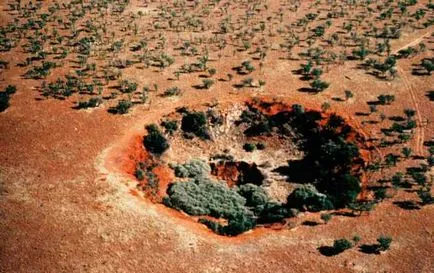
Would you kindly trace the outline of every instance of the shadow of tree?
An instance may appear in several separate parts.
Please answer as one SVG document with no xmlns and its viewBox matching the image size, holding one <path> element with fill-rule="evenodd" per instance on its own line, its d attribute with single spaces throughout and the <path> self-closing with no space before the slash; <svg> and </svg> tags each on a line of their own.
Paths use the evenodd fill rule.
<svg viewBox="0 0 434 273">
<path fill-rule="evenodd" d="M 328 246 L 322 246 L 317 248 L 317 250 L 323 255 L 329 257 L 334 256 L 340 253 L 334 247 Z"/>
<path fill-rule="evenodd" d="M 414 202 L 412 201 L 396 201 L 392 203 L 402 209 L 409 210 L 419 210 L 420 208 L 421 207 Z"/>
<path fill-rule="evenodd" d="M 364 244 L 359 247 L 359 249 L 360 251 L 366 254 L 380 254 L 379 247 L 379 245 L 377 244 L 367 245 L 369 244 Z"/>
</svg>

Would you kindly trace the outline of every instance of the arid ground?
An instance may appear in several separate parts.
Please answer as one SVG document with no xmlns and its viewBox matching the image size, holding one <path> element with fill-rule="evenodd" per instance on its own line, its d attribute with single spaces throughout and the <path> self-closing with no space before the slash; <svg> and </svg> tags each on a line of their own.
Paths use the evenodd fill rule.
<svg viewBox="0 0 434 273">
<path fill-rule="evenodd" d="M 0 61 L 8 63 L 0 68 L 0 90 L 12 84 L 17 91 L 10 95 L 9 107 L 0 114 L 0 273 L 32 272 L 250 272 L 434 272 L 434 205 L 422 204 L 417 192 L 421 186 L 413 182 L 410 189 L 394 188 L 389 179 L 396 173 L 423 164 L 427 166 L 423 188 L 431 190 L 433 167 L 428 162 L 434 139 L 434 78 L 420 65 L 425 61 L 434 61 L 434 10 L 427 1 L 420 0 L 401 14 L 397 1 L 391 1 L 390 7 L 382 3 L 352 5 L 347 1 L 235 1 L 33 1 L 41 7 L 30 8 L 28 2 L 5 1 L 0 2 L 0 22 L 2 27 Z M 197 109 L 214 105 L 236 105 L 256 98 L 337 113 L 374 144 L 371 159 L 384 161 L 388 154 L 400 155 L 403 146 L 411 149 L 411 156 L 368 176 L 367 185 L 378 185 L 380 179 L 386 180 L 387 194 L 372 210 L 355 217 L 336 213 L 326 225 L 321 222 L 320 213 L 306 211 L 276 227 L 259 227 L 234 237 L 217 235 L 185 214 L 143 196 L 131 171 L 135 157 L 140 153 L 146 124 L 157 123 L 180 107 Z M 357 245 L 338 255 L 326 256 L 317 251 L 320 246 L 332 246 L 335 239 L 356 237 L 362 238 L 358 244 L 373 244 L 380 235 L 393 237 L 389 250 L 376 254 L 363 253 Z M 413 109 L 416 127 L 408 129 L 409 139 L 389 146 L 380 144 L 398 135 L 384 136 L 382 129 L 392 126 L 394 116 L 404 116 L 404 109 Z M 68 74 L 77 76 L 85 83 L 98 78 L 103 84 L 95 84 L 95 91 L 73 89 L 71 95 L 47 86 Z M 316 76 L 297 71 L 310 61 L 322 71 L 319 79 L 330 84 L 323 90 L 310 85 Z M 363 35 L 375 28 L 380 32 L 384 25 L 400 27 L 400 37 L 391 38 Z M 57 64 L 47 75 L 35 75 L 27 72 L 46 60 Z M 361 67 L 370 57 L 382 64 L 389 56 L 399 56 L 391 67 Z M 371 109 L 367 103 L 375 102 L 381 94 L 394 95 L 394 102 Z M 102 103 L 95 108 L 77 109 L 78 103 L 93 97 L 99 97 Z M 41 27 L 24 26 L 32 17 L 35 21 L 43 13 L 49 14 L 46 24 Z M 121 99 L 131 102 L 132 107 L 121 115 L 116 107 Z M 249 59 L 255 70 L 238 72 L 233 69 Z M 101 35 L 82 52 L 78 40 Z M 121 80 L 137 83 L 135 91 L 124 90 Z M 145 39 L 147 48 L 135 52 L 130 48 Z M 307 55 L 308 48 L 321 48 L 326 53 Z M 369 48 L 369 55 L 360 60 L 356 51 Z M 176 95 L 163 93 L 174 86 L 181 90 Z M 318 14 L 316 19 L 299 22 L 310 13 Z M 318 25 L 326 25 L 325 34 L 314 32 Z M 27 48 L 36 41 L 42 40 L 41 48 Z M 384 53 L 375 45 L 387 40 Z M 47 11 L 58 2 L 71 4 Z M 402 49 L 414 48 L 408 56 L 402 57 Z M 186 64 L 194 64 L 188 73 L 180 67 Z M 66 58 L 56 58 L 63 49 L 68 51 Z M 26 61 L 44 51 L 44 58 Z M 72 21 L 74 11 L 86 13 Z M 404 201 L 416 205 L 413 209 L 402 206 Z M 421 19 L 415 19 L 418 10 L 425 11 Z M 120 47 L 113 51 L 112 44 L 121 40 Z M 327 14 L 342 11 L 344 15 L 335 17 Z M 121 71 L 113 79 L 104 75 Z M 307 220 L 320 223 L 312 226 L 304 224 Z M 337 33 L 337 41 L 329 41 L 333 33 Z M 80 55 L 86 55 L 86 62 L 80 63 Z M 342 27 L 350 22 L 354 25 L 352 29 Z M 194 63 L 205 55 L 209 60 Z M 205 79 L 214 81 L 207 89 Z M 95 64 L 95 69 L 87 69 L 86 64 Z M 107 9 L 94 3 L 108 3 Z M 60 36 L 64 37 L 60 44 L 55 40 Z"/>
</svg>

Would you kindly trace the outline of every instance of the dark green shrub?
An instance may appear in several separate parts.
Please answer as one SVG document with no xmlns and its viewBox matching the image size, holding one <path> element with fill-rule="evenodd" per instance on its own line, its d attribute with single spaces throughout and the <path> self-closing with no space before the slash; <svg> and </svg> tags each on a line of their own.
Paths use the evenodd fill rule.
<svg viewBox="0 0 434 273">
<path fill-rule="evenodd" d="M 287 206 L 301 210 L 316 211 L 327 210 L 334 209 L 333 205 L 326 195 L 319 192 L 314 186 L 310 184 L 306 184 L 301 186 L 296 189 L 288 196 L 287 201 Z"/>
<path fill-rule="evenodd" d="M 181 94 L 181 89 L 180 89 L 177 87 L 172 87 L 167 89 L 166 89 L 162 95 L 164 97 L 177 96 Z"/>
<path fill-rule="evenodd" d="M 320 147 L 320 149 L 317 154 L 318 158 L 324 166 L 349 166 L 355 157 L 359 156 L 359 149 L 355 144 L 346 142 L 345 140 L 340 137 L 336 140 L 329 139 L 328 141 L 323 143 Z"/>
<path fill-rule="evenodd" d="M 257 221 L 260 223 L 274 223 L 283 221 L 285 218 L 292 217 L 296 216 L 298 210 L 289 208 L 285 205 L 280 204 L 272 201 L 270 201 L 265 204 L 261 211 L 258 215 L 258 217 Z M 259 208 L 258 206 L 257 209 Z"/>
<path fill-rule="evenodd" d="M 256 145 L 256 148 L 259 150 L 264 150 L 266 147 L 264 143 L 260 142 L 259 141 Z"/>
<path fill-rule="evenodd" d="M 324 223 L 328 223 L 332 218 L 332 215 L 328 213 L 323 213 L 319 216 L 322 218 L 320 219 L 324 221 Z"/>
<path fill-rule="evenodd" d="M 354 235 L 352 239 L 355 244 L 357 244 L 361 239 L 362 238 L 358 235 L 355 235 L 355 237 Z"/>
<path fill-rule="evenodd" d="M 256 226 L 256 222 L 252 215 L 248 215 L 239 213 L 229 219 L 227 225 L 222 225 L 213 221 L 203 218 L 199 219 L 199 222 L 206 225 L 210 229 L 216 233 L 222 235 L 230 236 L 234 236 L 238 235 L 255 227 Z"/>
<path fill-rule="evenodd" d="M 386 198 L 387 198 L 387 192 L 386 188 L 378 188 L 374 190 L 375 199 L 378 200 L 382 200 Z"/>
<path fill-rule="evenodd" d="M 4 92 L 9 95 L 11 95 L 15 93 L 16 93 L 17 88 L 16 87 L 16 86 L 9 85 L 5 88 Z"/>
<path fill-rule="evenodd" d="M 178 128 L 178 122 L 175 120 L 166 120 L 168 121 L 163 121 L 161 124 L 161 126 L 163 126 L 168 134 L 173 134 Z"/>
<path fill-rule="evenodd" d="M 422 205 L 427 205 L 434 204 L 434 197 L 432 196 L 430 187 L 426 187 L 428 188 L 422 188 L 417 191 L 417 193 L 420 199 L 421 199 Z"/>
<path fill-rule="evenodd" d="M 330 83 L 323 81 L 319 79 L 315 79 L 310 85 L 316 92 L 320 92 L 326 89 L 330 86 Z"/>
<path fill-rule="evenodd" d="M 424 173 L 422 172 L 411 172 L 411 175 L 414 181 L 418 184 L 422 186 L 426 184 L 426 177 Z"/>
<path fill-rule="evenodd" d="M 102 103 L 102 99 L 97 97 L 92 97 L 94 98 L 91 98 L 87 101 L 80 101 L 78 104 L 77 108 L 80 109 L 93 108 L 97 107 Z"/>
<path fill-rule="evenodd" d="M 247 183 L 248 184 L 240 185 L 238 188 L 237 192 L 246 199 L 246 206 L 249 207 L 255 208 L 255 212 L 257 207 L 259 211 L 262 210 L 265 205 L 269 200 L 268 196 L 263 188 L 259 186 L 253 184 Z"/>
<path fill-rule="evenodd" d="M 0 92 L 0 112 L 2 112 L 6 110 L 9 106 L 10 105 L 9 102 L 10 99 L 8 94 L 5 92 Z"/>
<path fill-rule="evenodd" d="M 380 95 L 379 97 L 378 95 L 378 100 L 381 105 L 386 105 L 390 104 L 395 100 L 395 96 L 393 95 Z"/>
<path fill-rule="evenodd" d="M 128 81 L 129 80 L 123 80 L 119 82 L 120 90 L 123 93 L 131 93 L 137 90 L 137 83 Z"/>
<path fill-rule="evenodd" d="M 327 189 L 327 193 L 333 197 L 334 204 L 338 207 L 342 207 L 355 201 L 357 197 L 361 190 L 360 182 L 358 178 L 350 174 L 345 174 L 340 176 L 340 179 L 335 184 L 331 185 L 331 188 Z"/>
<path fill-rule="evenodd" d="M 203 79 L 203 87 L 206 89 L 212 88 L 210 87 L 215 83 L 214 80 L 210 79 Z"/>
<path fill-rule="evenodd" d="M 421 62 L 421 66 L 426 70 L 428 75 L 431 75 L 432 71 L 434 71 L 434 62 L 432 60 L 426 59 Z"/>
<path fill-rule="evenodd" d="M 256 150 L 256 145 L 252 143 L 247 143 L 243 145 L 243 149 L 247 152 L 254 152 L 252 151 Z"/>
<path fill-rule="evenodd" d="M 392 242 L 392 238 L 389 236 L 380 236 L 377 240 L 377 241 L 379 245 L 379 251 L 385 251 L 389 249 Z"/>
<path fill-rule="evenodd" d="M 135 176 L 139 181 L 143 181 L 145 177 L 145 174 L 143 170 L 139 168 L 138 167 L 135 171 Z"/>
<path fill-rule="evenodd" d="M 52 62 L 49 62 L 43 61 L 41 66 L 36 66 L 26 72 L 24 76 L 27 78 L 36 79 L 46 78 L 50 73 L 50 71 L 51 69 L 56 67 L 56 64 Z"/>
<path fill-rule="evenodd" d="M 234 236 L 242 233 L 251 229 L 255 227 L 256 223 L 255 219 L 250 215 L 247 215 L 243 213 L 239 213 L 229 218 L 228 225 L 224 226 L 220 229 L 220 234 L 226 235 L 229 236 Z"/>
<path fill-rule="evenodd" d="M 354 211 L 352 212 L 358 212 L 360 215 L 363 211 L 364 212 L 370 211 L 375 207 L 376 203 L 372 201 L 373 202 L 356 202 L 348 204 L 347 207 Z"/>
<path fill-rule="evenodd" d="M 353 245 L 352 244 L 349 240 L 345 239 L 338 239 L 334 241 L 333 245 L 333 249 L 334 249 L 336 254 L 342 253 L 343 252 L 348 249 L 352 248 Z"/>
<path fill-rule="evenodd" d="M 147 135 L 144 139 L 143 143 L 147 150 L 151 152 L 157 154 L 161 154 L 165 152 L 169 147 L 168 141 L 166 139 L 155 124 L 152 124 L 145 127 L 148 133 Z"/>
<path fill-rule="evenodd" d="M 129 109 L 133 106 L 132 102 L 128 100 L 119 100 L 117 105 L 109 110 L 110 111 L 113 113 L 121 114 L 125 114 L 128 113 Z"/>
<path fill-rule="evenodd" d="M 303 114 L 305 113 L 305 109 L 303 105 L 297 104 L 293 104 L 291 107 L 291 108 L 294 113 L 294 114 L 299 115 Z"/>
<path fill-rule="evenodd" d="M 408 147 L 404 147 L 401 152 L 405 158 L 409 158 L 410 157 L 412 153 L 412 149 Z"/>
<path fill-rule="evenodd" d="M 191 133 L 203 139 L 209 139 L 210 137 L 207 127 L 207 122 L 206 115 L 202 112 L 188 112 L 183 116 L 181 124 L 181 128 L 184 132 Z"/>
</svg>

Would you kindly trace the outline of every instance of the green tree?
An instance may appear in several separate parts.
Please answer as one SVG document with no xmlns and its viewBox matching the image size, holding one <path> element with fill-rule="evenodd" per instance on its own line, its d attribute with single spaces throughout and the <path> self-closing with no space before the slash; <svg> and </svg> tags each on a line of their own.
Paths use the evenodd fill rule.
<svg viewBox="0 0 434 273">
<path fill-rule="evenodd" d="M 320 217 L 321 217 L 321 221 L 322 219 L 326 225 L 332 218 L 332 215 L 328 213 L 322 213 Z"/>
<path fill-rule="evenodd" d="M 330 86 L 330 84 L 326 82 L 319 79 L 316 79 L 310 84 L 313 89 L 318 92 L 324 91 L 326 89 Z"/>
<path fill-rule="evenodd" d="M 345 90 L 345 96 L 346 100 L 347 100 L 353 97 L 355 95 L 349 90 Z"/>
<path fill-rule="evenodd" d="M 163 135 L 156 124 L 151 124 L 146 126 L 146 129 L 148 133 L 145 138 L 144 137 L 143 143 L 147 150 L 148 150 L 153 153 L 157 154 L 161 154 L 165 152 L 169 147 L 169 144 L 167 140 Z"/>
<path fill-rule="evenodd" d="M 214 80 L 210 79 L 203 79 L 203 87 L 206 89 L 212 88 L 210 87 L 215 83 Z"/>
<path fill-rule="evenodd" d="M 405 158 L 409 158 L 410 157 L 412 153 L 412 149 L 408 147 L 404 147 L 401 152 Z"/>
<path fill-rule="evenodd" d="M 430 60 L 426 59 L 422 61 L 421 66 L 426 70 L 428 75 L 431 75 L 431 72 L 434 71 L 434 64 L 432 60 Z"/>
<path fill-rule="evenodd" d="M 383 236 L 383 235 L 378 238 L 377 237 L 377 241 L 379 245 L 379 251 L 385 251 L 389 249 L 392 242 L 392 237 L 388 236 Z"/>
<path fill-rule="evenodd" d="M 344 239 L 339 239 L 335 240 L 333 244 L 333 248 L 337 254 L 344 252 L 344 251 L 353 247 L 352 243 L 348 240 L 343 238 Z"/>
</svg>

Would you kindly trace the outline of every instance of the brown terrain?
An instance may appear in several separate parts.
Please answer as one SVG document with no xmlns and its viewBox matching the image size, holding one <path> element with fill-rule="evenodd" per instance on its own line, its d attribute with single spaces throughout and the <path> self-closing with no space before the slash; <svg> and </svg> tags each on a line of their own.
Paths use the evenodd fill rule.
<svg viewBox="0 0 434 273">
<path fill-rule="evenodd" d="M 30 56 L 22 47 L 27 41 L 24 35 L 10 51 L 0 52 L 0 59 L 9 62 L 9 68 L 0 71 L 0 86 L 15 85 L 18 91 L 11 96 L 9 108 L 0 114 L 0 273 L 67 272 L 250 272 L 434 272 L 434 205 L 427 205 L 415 210 L 407 210 L 395 205 L 396 201 L 420 201 L 415 192 L 391 189 L 392 196 L 382 201 L 370 212 L 357 217 L 335 216 L 326 224 L 310 226 L 300 224 L 305 220 L 320 221 L 320 213 L 304 212 L 288 221 L 286 225 L 273 228 L 259 227 L 233 238 L 217 235 L 188 216 L 144 197 L 133 174 L 136 162 L 149 156 L 142 146 L 145 124 L 158 123 L 165 116 L 184 106 L 193 109 L 216 103 L 226 105 L 246 102 L 255 98 L 301 104 L 307 108 L 320 109 L 324 102 L 331 104 L 328 111 L 338 113 L 366 138 L 382 138 L 381 128 L 392 125 L 391 120 L 372 124 L 362 122 L 370 119 L 380 120 L 378 112 L 369 117 L 355 114 L 369 112 L 368 101 L 375 101 L 380 94 L 393 94 L 396 100 L 390 105 L 378 107 L 378 111 L 389 117 L 403 114 L 403 110 L 409 108 L 416 110 L 414 135 L 406 144 L 383 148 L 375 147 L 372 158 L 381 158 L 392 152 L 399 154 L 403 146 L 410 147 L 417 157 L 399 161 L 396 166 L 368 176 L 369 183 L 424 162 L 428 152 L 427 142 L 434 141 L 434 103 L 427 95 L 434 87 L 433 75 L 413 75 L 412 70 L 425 58 L 433 58 L 434 42 L 434 26 L 420 27 L 404 26 L 400 38 L 390 40 L 392 54 L 409 47 L 417 47 L 422 41 L 427 49 L 408 58 L 398 59 L 396 65 L 397 75 L 392 79 L 379 79 L 356 66 L 363 61 L 355 60 L 326 64 L 321 78 L 330 83 L 330 88 L 317 93 L 299 91 L 310 85 L 293 72 L 308 61 L 296 57 L 298 53 L 308 48 L 305 38 L 309 31 L 295 26 L 293 32 L 301 37 L 301 45 L 293 47 L 293 60 L 279 47 L 292 23 L 311 11 L 325 16 L 332 2 L 354 14 L 361 11 L 361 7 L 349 7 L 341 1 L 319 1 L 320 5 L 312 7 L 313 1 L 302 1 L 296 12 L 288 8 L 297 1 L 201 1 L 195 8 L 192 1 L 179 1 L 187 6 L 186 16 L 200 15 L 206 29 L 173 31 L 167 26 L 159 30 L 152 27 L 156 22 L 167 24 L 158 14 L 164 7 L 175 10 L 173 1 L 131 1 L 122 13 L 125 19 L 107 14 L 106 25 L 117 39 L 125 38 L 127 45 L 143 36 L 149 37 L 148 48 L 155 47 L 160 33 L 165 36 L 166 51 L 175 58 L 175 63 L 163 69 L 135 64 L 122 70 L 122 78 L 138 83 L 139 89 L 150 86 L 148 103 L 135 105 L 125 116 L 106 112 L 117 100 L 106 100 L 100 107 L 83 110 L 74 109 L 77 103 L 91 96 L 77 93 L 63 100 L 41 96 L 41 81 L 51 82 L 76 70 L 76 53 L 72 51 L 45 79 L 26 79 L 22 76 L 31 68 L 16 66 Z M 266 21 L 266 31 L 245 35 L 253 43 L 248 51 L 238 50 L 243 45 L 233 31 L 224 35 L 226 47 L 219 52 L 215 44 L 203 44 L 197 48 L 208 47 L 210 60 L 207 67 L 216 68 L 215 83 L 209 90 L 193 88 L 202 83 L 201 72 L 182 73 L 177 81 L 173 73 L 182 65 L 194 61 L 200 56 L 182 56 L 175 48 L 181 46 L 180 39 L 213 38 L 219 22 L 230 14 L 233 21 L 241 20 L 252 3 L 268 7 L 254 14 L 246 24 L 241 21 L 235 24 L 238 29 L 255 26 L 262 20 Z M 318 247 L 332 244 L 335 239 L 361 236 L 361 243 L 371 244 L 382 234 L 393 237 L 390 249 L 378 255 L 364 253 L 354 247 L 336 256 L 329 257 L 319 254 Z M 250 74 L 256 87 L 233 87 L 245 77 L 231 69 L 250 57 L 249 53 L 264 45 L 269 49 L 260 70 L 259 60 L 251 61 L 257 69 Z M 119 52 L 89 58 L 100 70 L 110 59 L 133 57 L 127 46 Z M 0 24 L 5 26 L 17 17 L 17 12 L 9 9 L 10 0 L 0 2 Z M 135 36 L 122 29 L 129 24 L 130 14 L 140 12 L 144 14 L 138 21 L 139 34 Z M 160 168 L 155 171 L 160 179 L 161 196 L 174 176 L 168 169 Z M 173 85 L 183 90 L 179 96 L 167 97 L 159 95 Z M 340 30 L 347 17 L 334 19 L 328 34 Z M 376 19 L 376 13 L 357 29 L 361 31 L 368 21 L 379 26 L 385 23 Z M 409 6 L 410 14 L 429 2 L 419 0 L 417 6 Z M 109 95 L 116 80 L 104 87 L 102 95 Z M 422 21 L 434 18 L 434 10 L 425 8 L 427 13 Z M 47 24 L 49 34 L 58 25 L 54 21 Z M 41 9 L 45 10 L 55 1 L 43 1 Z M 344 90 L 351 90 L 353 97 L 345 101 Z M 328 50 L 335 48 L 322 41 L 317 44 Z M 62 9 L 57 16 L 66 18 L 68 9 Z M 58 27 L 59 32 L 66 36 L 69 30 Z M 259 88 L 257 79 L 263 80 L 267 83 Z M 231 81 L 226 81 L 228 72 L 234 74 Z M 386 55 L 371 55 L 377 59 L 384 59 Z M 432 179 L 434 170 L 427 172 L 428 179 Z M 209 15 L 198 14 L 207 7 Z M 336 53 L 345 48 L 336 44 Z M 349 55 L 354 48 L 349 47 L 344 49 Z M 400 20 L 400 14 L 394 14 L 393 18 Z M 154 90 L 153 83 L 158 84 L 158 91 Z M 128 98 L 119 92 L 118 98 Z M 92 19 L 99 16 L 86 14 Z"/>
</svg>

